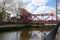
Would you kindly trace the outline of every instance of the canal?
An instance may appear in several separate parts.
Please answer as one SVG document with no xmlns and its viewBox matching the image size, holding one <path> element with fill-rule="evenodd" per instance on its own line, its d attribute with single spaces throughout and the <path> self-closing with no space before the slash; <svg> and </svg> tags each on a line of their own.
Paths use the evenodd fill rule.
<svg viewBox="0 0 60 40">
<path fill-rule="evenodd" d="M 39 28 L 37 27 L 26 28 L 22 30 L 13 31 L 9 31 L 5 32 L 7 31 L 3 32 L 0 32 L 0 40 L 44 40 L 44 39 L 48 34 L 49 36 L 49 34 L 52 30 L 54 27 L 55 26 L 45 26 L 47 27 L 43 26 L 39 26 Z"/>
</svg>

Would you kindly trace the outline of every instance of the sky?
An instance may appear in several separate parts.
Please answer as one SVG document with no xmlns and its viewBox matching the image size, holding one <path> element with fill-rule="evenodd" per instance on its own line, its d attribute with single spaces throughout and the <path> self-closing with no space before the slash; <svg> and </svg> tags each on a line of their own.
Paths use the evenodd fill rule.
<svg viewBox="0 0 60 40">
<path fill-rule="evenodd" d="M 56 0 L 49 0 L 46 4 L 46 6 L 55 7 L 56 7 Z"/>
<path fill-rule="evenodd" d="M 60 10 L 60 0 L 57 0 L 57 9 Z"/>
<path fill-rule="evenodd" d="M 56 6 L 56 0 L 45 0 L 45 1 L 38 0 L 41 1 L 41 2 L 40 2 L 41 4 L 45 4 L 47 6 L 55 7 Z M 22 0 L 23 1 L 23 3 L 21 2 L 23 5 L 26 5 L 30 3 L 33 1 L 29 0 L 28 1 L 26 0 L 24 1 L 24 0 Z M 38 1 L 37 1 L 38 2 Z M 42 3 L 41 2 L 42 2 Z M 45 3 L 46 3 L 46 4 Z"/>
<path fill-rule="evenodd" d="M 56 11 L 56 0 L 14 0 L 15 2 L 16 7 L 19 6 L 22 8 L 23 8 L 29 12 L 29 13 L 34 14 L 39 14 L 43 13 L 41 14 L 50 13 L 55 13 Z M 1 3 L 3 1 L 1 0 L 0 0 Z M 12 15 L 14 15 L 13 13 Z"/>
<path fill-rule="evenodd" d="M 3 0 L 0 0 L 0 4 L 3 3 Z"/>
<path fill-rule="evenodd" d="M 20 3 L 21 7 L 25 8 L 27 11 L 33 14 L 36 14 L 39 13 L 37 14 L 42 13 L 49 13 L 54 12 L 52 13 L 56 12 L 56 0 L 21 0 Z"/>
<path fill-rule="evenodd" d="M 59 11 L 57 11 L 59 18 L 60 16 L 60 0 L 57 0 L 57 10 Z"/>
<path fill-rule="evenodd" d="M 56 9 L 55 9 L 56 8 L 56 0 L 17 0 L 17 1 L 15 0 L 14 1 L 16 1 L 16 4 L 18 6 L 20 5 L 20 7 L 21 7 L 25 9 L 29 12 L 35 14 L 37 13 L 39 14 L 39 13 L 51 13 L 52 11 L 55 12 Z M 3 0 L 0 0 L 0 3 L 2 3 L 3 2 Z M 18 4 L 18 5 L 17 4 Z M 38 12 L 39 12 L 39 13 Z"/>
</svg>

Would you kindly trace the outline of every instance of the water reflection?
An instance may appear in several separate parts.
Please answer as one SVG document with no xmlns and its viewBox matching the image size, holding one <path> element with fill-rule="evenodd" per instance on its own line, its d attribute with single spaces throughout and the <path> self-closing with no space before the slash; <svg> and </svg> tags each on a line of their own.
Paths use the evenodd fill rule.
<svg viewBox="0 0 60 40">
<path fill-rule="evenodd" d="M 35 30 L 36 31 L 22 31 L 20 35 L 20 40 L 43 40 L 45 36 L 46 36 L 51 32 L 49 31 L 43 31 L 43 32 Z"/>
<path fill-rule="evenodd" d="M 14 32 L 10 32 L 0 33 L 0 40 L 43 40 L 45 36 L 49 34 L 51 32 L 49 31 L 44 31 L 42 32 L 38 30 L 34 30 L 30 31 L 22 31 Z"/>
</svg>

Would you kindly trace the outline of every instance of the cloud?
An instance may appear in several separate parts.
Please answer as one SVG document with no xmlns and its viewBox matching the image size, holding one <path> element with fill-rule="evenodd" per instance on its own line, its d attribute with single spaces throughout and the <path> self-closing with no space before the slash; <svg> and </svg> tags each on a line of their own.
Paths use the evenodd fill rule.
<svg viewBox="0 0 60 40">
<path fill-rule="evenodd" d="M 40 14 L 38 13 L 44 13 L 42 14 L 47 13 L 56 13 L 56 9 L 52 7 L 46 6 L 42 6 L 38 8 L 33 14 L 38 14 L 36 13 Z"/>
<path fill-rule="evenodd" d="M 41 6 L 41 5 L 45 5 L 48 1 L 49 0 L 32 0 L 32 2 L 33 4 Z"/>
<path fill-rule="evenodd" d="M 54 7 L 44 6 L 37 7 L 30 5 L 28 5 L 25 9 L 29 12 L 35 14 L 46 13 L 56 13 L 56 9 Z"/>
<path fill-rule="evenodd" d="M 4 0 L 0 0 L 0 3 L 4 2 L 2 1 Z"/>
<path fill-rule="evenodd" d="M 56 13 L 56 9 L 54 7 L 46 6 L 44 5 L 49 1 L 47 0 L 37 0 L 39 1 L 35 0 L 32 0 L 32 2 L 24 7 L 24 9 L 25 9 L 29 12 L 35 14 L 39 13 L 37 14 L 42 13 Z"/>
<path fill-rule="evenodd" d="M 20 0 L 20 2 L 19 3 L 21 8 L 23 8 L 28 5 L 31 1 L 32 0 Z"/>
<path fill-rule="evenodd" d="M 38 5 L 39 6 L 44 5 L 49 1 L 47 0 L 20 0 L 20 7 L 23 7 L 24 8 L 30 4 Z"/>
</svg>

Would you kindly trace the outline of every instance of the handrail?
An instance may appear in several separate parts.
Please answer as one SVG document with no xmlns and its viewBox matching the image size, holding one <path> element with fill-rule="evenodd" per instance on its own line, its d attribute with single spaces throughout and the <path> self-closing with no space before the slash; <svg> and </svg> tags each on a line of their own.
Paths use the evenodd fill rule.
<svg viewBox="0 0 60 40">
<path fill-rule="evenodd" d="M 56 25 L 51 31 L 44 39 L 45 40 L 55 40 L 56 34 L 58 29 L 58 25 Z"/>
</svg>

